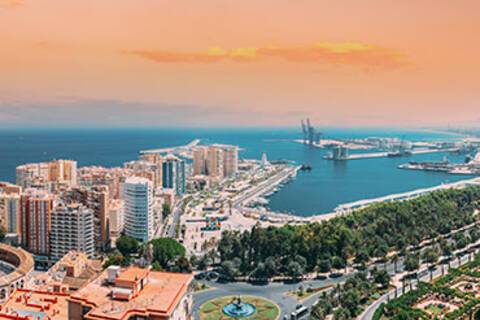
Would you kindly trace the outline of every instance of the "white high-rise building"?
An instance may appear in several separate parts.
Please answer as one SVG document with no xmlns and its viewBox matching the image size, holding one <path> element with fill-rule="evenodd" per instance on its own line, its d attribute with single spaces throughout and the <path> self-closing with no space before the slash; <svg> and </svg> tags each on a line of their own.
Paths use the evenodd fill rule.
<svg viewBox="0 0 480 320">
<path fill-rule="evenodd" d="M 53 260 L 58 261 L 65 255 L 72 250 L 83 252 L 89 257 L 93 256 L 95 251 L 94 228 L 94 211 L 78 203 L 74 203 L 67 205 L 59 203 L 53 211 L 51 220 L 50 247 L 50 253 Z"/>
<path fill-rule="evenodd" d="M 122 194 L 124 202 L 124 230 L 126 235 L 133 237 L 141 241 L 146 242 L 152 239 L 154 234 L 153 196 L 153 184 L 149 179 L 138 177 L 128 177 L 122 185 Z"/>
</svg>

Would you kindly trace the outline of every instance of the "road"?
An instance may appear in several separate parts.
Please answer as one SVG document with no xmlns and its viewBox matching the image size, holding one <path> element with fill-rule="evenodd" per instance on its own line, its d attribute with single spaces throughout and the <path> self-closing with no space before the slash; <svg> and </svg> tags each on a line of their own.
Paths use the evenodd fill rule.
<svg viewBox="0 0 480 320">
<path fill-rule="evenodd" d="M 221 283 L 209 281 L 200 281 L 207 284 L 211 289 L 195 293 L 193 307 L 195 320 L 199 320 L 198 311 L 201 305 L 210 300 L 224 296 L 250 295 L 259 296 L 270 300 L 278 304 L 281 310 L 281 319 L 284 315 L 288 315 L 294 311 L 296 306 L 299 302 L 292 296 L 287 293 L 297 291 L 301 285 L 306 289 L 310 287 L 314 288 L 325 287 L 345 282 L 349 278 L 357 272 L 355 271 L 334 279 L 328 278 L 324 280 L 305 280 L 300 282 L 289 284 L 291 283 L 276 282 L 263 285 L 258 285 L 241 282 Z M 315 294 L 300 302 L 310 309 L 317 302 L 318 294 Z M 390 273 L 394 273 L 394 263 L 387 263 L 385 266 L 382 262 L 381 264 L 372 265 L 367 269 L 371 270 L 374 268 L 385 268 Z M 402 268 L 403 264 L 400 260 L 397 264 L 398 269 Z"/>
<path fill-rule="evenodd" d="M 225 296 L 244 296 L 249 295 L 258 296 L 272 301 L 280 307 L 281 311 L 281 319 L 284 315 L 288 315 L 294 311 L 296 306 L 299 302 L 292 296 L 287 293 L 297 291 L 302 284 L 305 289 L 310 286 L 314 288 L 331 285 L 335 285 L 344 281 L 352 275 L 347 275 L 336 279 L 316 280 L 309 280 L 291 284 L 281 283 L 271 283 L 264 285 L 258 285 L 241 282 L 222 283 L 207 281 L 201 281 L 212 288 L 194 293 L 193 306 L 195 320 L 199 320 L 198 312 L 201 306 L 209 300 Z M 318 294 L 308 297 L 301 303 L 310 309 L 316 301 Z"/>
<path fill-rule="evenodd" d="M 155 232 L 155 238 L 164 237 L 176 238 L 177 236 L 176 231 L 176 227 L 180 220 L 180 217 L 183 211 L 185 206 L 184 201 L 181 200 L 176 203 L 173 208 L 171 214 L 171 216 L 167 218 L 171 222 L 167 225 L 163 226 L 163 223 L 159 223 Z"/>
</svg>

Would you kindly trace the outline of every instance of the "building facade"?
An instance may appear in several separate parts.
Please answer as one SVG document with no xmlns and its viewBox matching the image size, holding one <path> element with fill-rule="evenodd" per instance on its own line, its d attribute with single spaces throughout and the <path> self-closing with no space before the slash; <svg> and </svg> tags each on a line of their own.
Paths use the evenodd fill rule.
<svg viewBox="0 0 480 320">
<path fill-rule="evenodd" d="M 133 237 L 141 241 L 146 242 L 152 239 L 154 234 L 153 195 L 153 183 L 148 179 L 140 177 L 128 177 L 122 185 L 122 191 L 124 203 L 124 230 L 126 235 Z"/>
<path fill-rule="evenodd" d="M 224 154 L 222 149 L 216 146 L 209 146 L 208 149 L 206 165 L 207 167 L 207 173 L 209 177 L 220 179 L 223 179 L 224 173 Z"/>
<path fill-rule="evenodd" d="M 224 145 L 220 147 L 223 149 L 223 161 L 224 177 L 229 178 L 235 177 L 238 171 L 238 147 L 236 146 L 228 145 Z"/>
<path fill-rule="evenodd" d="M 20 236 L 20 199 L 20 194 L 11 193 L 9 194 L 0 192 L 0 224 L 8 234 L 14 234 Z"/>
<path fill-rule="evenodd" d="M 122 232 L 124 228 L 124 207 L 125 205 L 123 200 L 117 199 L 111 199 L 109 207 L 109 224 L 110 234 L 111 238 L 115 238 L 119 237 Z"/>
<path fill-rule="evenodd" d="M 78 203 L 68 204 L 60 203 L 54 208 L 52 215 L 52 223 L 50 241 L 50 255 L 52 260 L 57 261 L 72 250 L 85 253 L 88 257 L 92 257 L 95 253 L 94 232 L 94 214 L 92 210 Z"/>
<path fill-rule="evenodd" d="M 44 191 L 35 189 L 28 189 L 21 195 L 21 239 L 22 245 L 35 255 L 48 256 L 50 252 L 50 242 L 51 220 L 54 202 L 54 199 L 52 195 Z"/>
<path fill-rule="evenodd" d="M 163 188 L 173 189 L 177 195 L 184 195 L 186 188 L 186 182 L 185 161 L 177 157 L 172 155 L 168 155 L 164 160 L 163 165 Z"/>
<path fill-rule="evenodd" d="M 206 166 L 208 150 L 207 147 L 203 146 L 198 146 L 193 149 L 193 175 L 206 175 L 207 173 L 207 166 Z"/>
<path fill-rule="evenodd" d="M 62 199 L 67 203 L 79 203 L 93 210 L 94 218 L 94 237 L 95 247 L 97 251 L 102 251 L 108 248 L 110 243 L 109 226 L 109 200 L 110 198 L 108 186 L 102 185 L 97 186 L 83 187 L 76 187 L 66 190 L 62 195 Z"/>
<path fill-rule="evenodd" d="M 50 191 L 58 189 L 60 185 L 73 186 L 77 184 L 77 162 L 72 160 L 53 160 L 48 162 L 32 163 L 19 166 L 16 169 L 16 184 L 24 188 L 28 188 L 39 185 L 42 185 L 45 189 Z"/>
</svg>

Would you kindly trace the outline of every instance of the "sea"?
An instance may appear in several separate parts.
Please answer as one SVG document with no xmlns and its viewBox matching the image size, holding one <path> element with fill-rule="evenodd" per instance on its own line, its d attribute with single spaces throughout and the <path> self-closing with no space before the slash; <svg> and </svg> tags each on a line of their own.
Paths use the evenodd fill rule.
<svg viewBox="0 0 480 320">
<path fill-rule="evenodd" d="M 299 164 L 307 164 L 312 166 L 312 171 L 300 171 L 297 176 L 269 198 L 269 208 L 274 211 L 302 216 L 310 216 L 332 212 L 338 205 L 364 199 L 368 199 L 471 178 L 473 176 L 454 175 L 438 172 L 401 170 L 396 166 L 409 161 L 441 161 L 446 155 L 451 162 L 463 162 L 466 155 L 440 153 L 417 155 L 409 157 L 368 159 L 347 161 L 332 161 L 321 158 L 329 151 L 304 145 L 290 141 L 303 137 L 299 128 L 274 129 L 170 129 L 0 129 L 0 180 L 15 182 L 15 167 L 21 164 L 62 158 L 77 160 L 79 166 L 98 165 L 109 167 L 120 166 L 127 161 L 137 159 L 140 150 L 159 148 L 186 144 L 195 139 L 200 139 L 203 144 L 217 143 L 234 144 L 241 147 L 240 158 L 260 159 L 264 152 L 269 160 L 292 160 Z M 330 128 L 323 131 L 325 138 L 334 138 L 395 137 L 408 140 L 423 141 L 448 141 L 460 139 L 461 136 L 448 133 L 416 130 L 382 129 L 356 129 Z"/>
</svg>

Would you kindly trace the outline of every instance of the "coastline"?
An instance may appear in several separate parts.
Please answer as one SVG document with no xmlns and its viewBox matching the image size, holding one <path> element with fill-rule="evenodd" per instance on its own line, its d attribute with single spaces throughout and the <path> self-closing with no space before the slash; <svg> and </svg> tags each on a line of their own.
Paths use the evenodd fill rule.
<svg viewBox="0 0 480 320">
<path fill-rule="evenodd" d="M 480 185 L 480 177 L 466 179 L 447 184 L 443 184 L 427 188 L 423 188 L 410 191 L 403 193 L 386 195 L 382 197 L 359 200 L 351 203 L 341 204 L 332 212 L 321 214 L 317 214 L 307 217 L 298 216 L 290 213 L 284 213 L 267 210 L 264 214 L 269 218 L 286 223 L 305 223 L 320 222 L 328 220 L 351 213 L 377 203 L 393 201 L 400 201 L 407 200 L 422 196 L 436 191 L 454 188 L 465 188 L 474 185 Z M 278 185 L 275 185 L 271 188 L 274 188 Z M 256 195 L 261 197 L 261 194 Z"/>
</svg>

